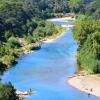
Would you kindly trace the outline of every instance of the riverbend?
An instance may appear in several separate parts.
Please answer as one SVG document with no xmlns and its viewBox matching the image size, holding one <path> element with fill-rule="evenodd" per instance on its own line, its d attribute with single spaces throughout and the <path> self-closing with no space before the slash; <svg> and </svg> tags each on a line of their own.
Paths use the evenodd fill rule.
<svg viewBox="0 0 100 100">
<path fill-rule="evenodd" d="M 69 76 L 73 75 L 76 71 L 77 67 L 76 52 L 77 54 L 77 44 L 75 40 L 73 38 L 73 34 L 71 28 L 65 31 L 65 32 L 61 37 L 54 41 L 50 43 L 44 44 L 42 45 L 41 49 L 35 52 L 25 55 L 21 56 L 17 65 L 14 67 L 5 72 L 3 76 L 2 77 L 2 82 L 6 82 L 11 81 L 14 86 L 20 91 L 25 91 L 31 88 L 31 89 L 36 91 L 36 93 L 29 96 L 24 99 L 27 100 L 99 100 L 100 98 L 93 96 L 88 97 L 87 93 L 82 92 L 74 88 L 67 83 L 65 82 L 67 81 Z M 71 26 L 71 23 L 65 22 L 60 22 L 56 21 L 52 23 L 61 25 L 70 24 Z"/>
</svg>

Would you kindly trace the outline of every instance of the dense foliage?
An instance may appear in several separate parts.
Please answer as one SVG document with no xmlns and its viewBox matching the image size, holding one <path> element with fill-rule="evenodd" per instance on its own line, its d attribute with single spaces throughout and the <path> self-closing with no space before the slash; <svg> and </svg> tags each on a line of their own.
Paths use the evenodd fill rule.
<svg viewBox="0 0 100 100">
<path fill-rule="evenodd" d="M 81 68 L 86 70 L 87 72 L 92 73 L 100 73 L 100 4 L 99 0 L 91 0 L 91 2 L 86 5 L 85 10 L 85 15 L 82 15 L 78 18 L 81 20 L 77 22 L 73 30 L 74 32 L 74 37 L 78 42 L 79 45 L 78 50 L 78 63 Z"/>
<path fill-rule="evenodd" d="M 94 22 L 93 20 L 85 19 L 76 24 L 76 26 L 74 28 L 74 36 L 76 40 L 78 40 L 79 45 L 78 52 L 78 60 L 79 66 L 83 69 L 84 69 L 90 73 L 100 73 L 100 20 L 98 20 Z"/>
<path fill-rule="evenodd" d="M 0 83 L 0 100 L 18 100 L 18 97 L 16 95 L 16 91 L 12 85 L 11 83 L 5 84 L 5 85 Z"/>
<path fill-rule="evenodd" d="M 93 1 L 89 3 L 86 7 L 86 13 L 85 11 L 86 15 L 93 17 L 91 18 L 98 20 L 96 19 L 100 19 L 100 0 L 91 0 Z"/>
</svg>

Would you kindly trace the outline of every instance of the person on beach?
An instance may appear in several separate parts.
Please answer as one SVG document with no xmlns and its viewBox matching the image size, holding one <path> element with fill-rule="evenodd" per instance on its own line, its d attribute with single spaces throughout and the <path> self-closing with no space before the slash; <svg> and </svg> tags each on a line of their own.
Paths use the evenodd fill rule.
<svg viewBox="0 0 100 100">
<path fill-rule="evenodd" d="M 93 92 L 93 88 L 91 88 L 90 91 Z"/>
<path fill-rule="evenodd" d="M 32 94 L 32 89 L 29 89 L 28 92 L 28 94 Z"/>
</svg>

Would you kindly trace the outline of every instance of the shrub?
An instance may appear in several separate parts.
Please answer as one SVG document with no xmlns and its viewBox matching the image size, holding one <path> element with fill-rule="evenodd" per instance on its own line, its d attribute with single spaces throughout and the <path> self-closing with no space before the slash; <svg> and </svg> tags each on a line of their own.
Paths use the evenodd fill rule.
<svg viewBox="0 0 100 100">
<path fill-rule="evenodd" d="M 0 100 L 18 100 L 18 97 L 16 95 L 16 90 L 13 85 L 9 82 L 10 83 L 4 84 L 0 83 Z"/>
<path fill-rule="evenodd" d="M 15 37 L 10 37 L 8 40 L 9 46 L 12 48 L 18 47 L 16 48 L 20 47 L 20 45 Z"/>
<path fill-rule="evenodd" d="M 100 73 L 100 26 L 99 28 L 100 24 L 100 21 L 98 20 L 95 22 L 88 20 L 82 20 L 81 22 L 77 23 L 75 27 L 74 28 L 74 36 L 77 41 L 78 39 L 79 44 L 78 51 L 78 62 L 81 67 L 90 73 Z"/>
</svg>

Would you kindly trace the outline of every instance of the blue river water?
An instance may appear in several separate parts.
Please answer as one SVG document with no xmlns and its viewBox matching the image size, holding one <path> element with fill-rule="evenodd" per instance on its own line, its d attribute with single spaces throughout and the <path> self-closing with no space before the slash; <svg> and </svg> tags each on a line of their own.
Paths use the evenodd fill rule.
<svg viewBox="0 0 100 100">
<path fill-rule="evenodd" d="M 26 55 L 21 56 L 19 59 L 18 64 L 13 67 L 7 71 L 6 71 L 2 77 L 2 82 L 12 82 L 12 83 L 17 89 L 21 91 L 25 91 L 31 88 L 32 90 L 36 90 L 34 91 L 36 92 L 31 95 L 26 97 L 25 100 L 100 100 L 100 98 L 93 96 L 88 97 L 87 93 L 84 93 L 74 88 L 67 83 L 68 77 L 68 76 L 72 75 L 76 72 L 77 68 L 77 62 L 76 58 L 77 48 L 77 44 L 73 37 L 72 29 L 68 29 L 70 30 L 66 30 L 62 36 L 58 39 L 51 43 L 43 44 L 40 50 L 37 51 Z M 70 24 L 72 23 L 58 22 L 52 22 L 55 24 L 60 24 L 58 25 L 66 24 Z"/>
</svg>

